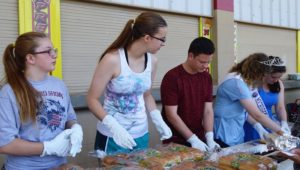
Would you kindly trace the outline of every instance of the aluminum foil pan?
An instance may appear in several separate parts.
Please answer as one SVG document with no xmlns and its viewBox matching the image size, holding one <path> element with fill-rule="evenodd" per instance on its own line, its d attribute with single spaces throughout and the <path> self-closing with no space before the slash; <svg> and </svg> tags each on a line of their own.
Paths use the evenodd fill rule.
<svg viewBox="0 0 300 170">
<path fill-rule="evenodd" d="M 273 134 L 275 133 L 271 133 L 266 135 L 265 134 L 265 138 L 267 146 L 270 149 L 274 149 L 276 150 L 288 152 L 289 151 L 292 149 L 297 148 L 295 147 L 300 146 L 300 138 L 290 135 L 285 134 L 281 135 Z"/>
</svg>

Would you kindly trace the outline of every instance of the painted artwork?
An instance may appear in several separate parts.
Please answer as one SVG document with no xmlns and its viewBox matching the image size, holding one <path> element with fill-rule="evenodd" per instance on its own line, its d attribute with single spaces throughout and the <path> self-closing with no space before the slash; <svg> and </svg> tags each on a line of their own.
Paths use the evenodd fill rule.
<svg viewBox="0 0 300 170">
<path fill-rule="evenodd" d="M 50 8 L 49 3 L 50 5 L 50 0 L 32 0 L 32 17 L 33 21 L 32 26 L 34 31 L 41 32 L 48 34 L 50 37 Z"/>
<path fill-rule="evenodd" d="M 210 39 L 211 35 L 212 20 L 208 18 L 202 18 L 202 23 L 203 21 L 202 26 L 202 36 Z"/>
</svg>

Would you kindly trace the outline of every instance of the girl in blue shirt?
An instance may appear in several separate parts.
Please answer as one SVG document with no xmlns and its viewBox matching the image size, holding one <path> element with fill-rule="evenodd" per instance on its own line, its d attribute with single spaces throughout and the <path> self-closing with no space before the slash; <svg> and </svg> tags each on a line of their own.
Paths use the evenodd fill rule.
<svg viewBox="0 0 300 170">
<path fill-rule="evenodd" d="M 262 53 L 254 53 L 249 56 L 236 65 L 231 68 L 230 72 L 219 86 L 217 90 L 216 99 L 214 106 L 214 132 L 216 140 L 222 147 L 236 145 L 244 142 L 244 131 L 243 126 L 247 118 L 246 111 L 255 119 L 259 122 L 273 131 L 282 134 L 280 126 L 275 123 L 268 117 L 259 110 L 251 96 L 252 96 L 250 87 L 257 87 L 261 81 L 263 76 L 267 73 L 271 73 L 271 68 L 262 63 L 269 61 L 269 57 Z"/>
<path fill-rule="evenodd" d="M 35 32 L 28 32 L 19 36 L 14 44 L 9 44 L 6 48 L 3 57 L 5 76 L 0 93 L 0 154 L 5 154 L 7 158 L 5 165 L 5 170 L 32 170 L 51 169 L 56 168 L 66 163 L 66 156 L 70 155 L 74 156 L 81 151 L 82 135 L 82 129 L 80 125 L 76 123 L 77 121 L 75 113 L 71 103 L 68 91 L 63 81 L 49 75 L 50 72 L 54 70 L 57 56 L 50 39 L 43 33 Z"/>
<path fill-rule="evenodd" d="M 272 62 L 266 64 L 272 68 L 272 72 L 264 76 L 262 80 L 262 85 L 258 88 L 258 92 L 263 102 L 265 109 L 267 117 L 268 116 L 274 121 L 280 125 L 282 130 L 287 134 L 291 133 L 287 123 L 287 115 L 284 103 L 284 85 L 280 79 L 285 72 L 286 72 L 286 68 L 285 64 L 281 58 L 272 56 L 268 56 Z M 270 130 L 264 128 L 257 122 L 250 117 L 252 116 L 248 116 L 248 121 L 244 124 L 245 136 L 245 141 L 255 140 L 263 137 L 263 135 L 270 132 Z M 272 111 L 274 106 L 275 114 Z"/>
</svg>

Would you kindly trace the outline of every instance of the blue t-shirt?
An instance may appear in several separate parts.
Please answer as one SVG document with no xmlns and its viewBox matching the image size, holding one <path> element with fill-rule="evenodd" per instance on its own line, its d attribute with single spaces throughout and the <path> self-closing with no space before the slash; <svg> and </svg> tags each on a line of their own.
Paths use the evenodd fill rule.
<svg viewBox="0 0 300 170">
<path fill-rule="evenodd" d="M 220 85 L 217 90 L 216 99 L 214 106 L 214 130 L 215 138 L 220 140 L 227 144 L 227 145 L 232 146 L 238 144 L 243 143 L 244 139 L 244 131 L 243 126 L 246 119 L 245 109 L 240 102 L 241 99 L 246 99 L 251 98 L 251 93 L 249 88 L 245 82 L 240 79 L 233 78 L 227 80 Z"/>
<path fill-rule="evenodd" d="M 39 109 L 36 115 L 36 122 L 34 123 L 30 120 L 26 122 L 21 122 L 18 107 L 14 93 L 10 85 L 6 85 L 1 88 L 0 95 L 0 148 L 8 144 L 17 138 L 32 142 L 40 142 L 52 140 L 54 138 L 65 129 L 66 122 L 72 120 L 76 120 L 76 116 L 72 105 L 68 91 L 64 83 L 60 80 L 51 76 L 46 76 L 48 77 L 41 81 L 30 81 L 33 87 L 39 91 L 43 100 L 39 104 Z M 48 156 L 40 157 L 40 155 L 30 156 L 23 156 L 7 155 L 7 160 L 4 167 L 8 170 L 31 170 L 52 169 L 66 162 L 66 158 L 55 156 Z"/>
<path fill-rule="evenodd" d="M 276 116 L 272 112 L 272 107 L 276 105 L 278 103 L 279 93 L 268 92 L 264 91 L 264 89 L 259 87 L 258 92 L 263 101 L 268 112 L 268 114 L 267 116 L 279 124 L 279 122 Z M 245 142 L 252 140 L 260 139 L 260 137 L 258 133 L 252 126 L 250 123 L 246 122 L 244 126 L 245 135 L 245 139 L 244 137 Z M 266 128 L 265 129 L 270 132 L 271 132 L 271 130 Z"/>
</svg>

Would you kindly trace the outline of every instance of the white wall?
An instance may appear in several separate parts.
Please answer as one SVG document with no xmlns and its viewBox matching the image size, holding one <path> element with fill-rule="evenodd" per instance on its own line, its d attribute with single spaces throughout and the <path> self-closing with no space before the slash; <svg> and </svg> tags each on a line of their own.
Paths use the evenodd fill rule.
<svg viewBox="0 0 300 170">
<path fill-rule="evenodd" d="M 156 9 L 166 11 L 176 12 L 195 15 L 200 16 L 212 16 L 213 5 L 213 1 L 211 0 L 96 0 L 94 1 L 99 1 L 118 4 L 122 4 L 131 6 L 135 6 L 152 9 Z"/>
<path fill-rule="evenodd" d="M 234 0 L 234 18 L 236 21 L 240 21 L 253 23 L 269 25 L 276 26 L 300 29 L 300 0 Z"/>
</svg>

